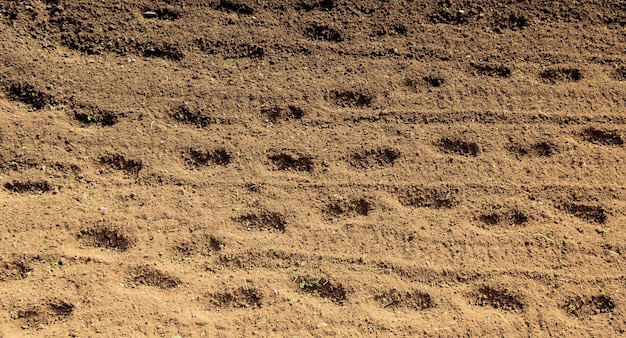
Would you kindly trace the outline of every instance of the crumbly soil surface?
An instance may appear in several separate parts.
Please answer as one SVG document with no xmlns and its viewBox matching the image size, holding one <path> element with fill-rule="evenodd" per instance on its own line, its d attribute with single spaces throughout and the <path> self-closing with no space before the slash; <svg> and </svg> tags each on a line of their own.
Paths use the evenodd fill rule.
<svg viewBox="0 0 626 338">
<path fill-rule="evenodd" d="M 626 227 L 626 6 L 623 1 L 335 0 L 8 0 L 0 4 L 0 336 L 148 337 L 335 336 L 340 337 L 621 336 L 626 334 Z"/>
</svg>

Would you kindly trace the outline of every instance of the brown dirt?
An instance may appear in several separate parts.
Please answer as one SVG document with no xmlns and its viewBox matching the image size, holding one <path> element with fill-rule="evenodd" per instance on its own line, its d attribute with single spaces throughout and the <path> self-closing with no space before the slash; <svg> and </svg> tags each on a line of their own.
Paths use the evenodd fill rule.
<svg viewBox="0 0 626 338">
<path fill-rule="evenodd" d="M 0 336 L 180 336 L 184 337 L 295 336 L 620 336 L 625 334 L 626 208 L 626 6 L 623 1 L 286 0 L 278 1 L 208 0 L 14 0 L 0 2 L 0 216 Z"/>
</svg>

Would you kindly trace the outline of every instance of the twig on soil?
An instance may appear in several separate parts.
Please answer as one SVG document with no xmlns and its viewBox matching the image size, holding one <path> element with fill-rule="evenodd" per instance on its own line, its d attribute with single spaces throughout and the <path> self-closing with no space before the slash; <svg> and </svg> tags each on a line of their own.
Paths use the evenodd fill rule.
<svg viewBox="0 0 626 338">
<path fill-rule="evenodd" d="M 553 242 L 555 241 L 542 234 L 538 233 L 534 234 L 534 236 L 537 236 L 542 237 L 547 240 L 551 242 Z"/>
</svg>

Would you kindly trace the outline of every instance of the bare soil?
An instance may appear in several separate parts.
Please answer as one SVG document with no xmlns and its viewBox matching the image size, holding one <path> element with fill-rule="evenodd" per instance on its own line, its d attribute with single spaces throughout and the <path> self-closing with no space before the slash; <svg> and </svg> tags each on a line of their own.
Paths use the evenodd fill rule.
<svg viewBox="0 0 626 338">
<path fill-rule="evenodd" d="M 333 0 L 8 0 L 0 2 L 0 295 L 0 336 L 140 337 L 343 336 L 513 337 L 568 336 L 615 337 L 625 335 L 626 207 L 626 7 L 625 1 Z"/>
</svg>

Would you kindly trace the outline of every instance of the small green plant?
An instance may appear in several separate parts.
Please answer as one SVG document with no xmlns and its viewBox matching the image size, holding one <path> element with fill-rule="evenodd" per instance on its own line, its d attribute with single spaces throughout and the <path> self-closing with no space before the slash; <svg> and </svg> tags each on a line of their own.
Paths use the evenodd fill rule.
<svg viewBox="0 0 626 338">
<path fill-rule="evenodd" d="M 568 310 L 571 312 L 575 312 L 577 311 L 577 307 L 573 304 L 569 304 L 568 306 Z"/>
<path fill-rule="evenodd" d="M 299 288 L 306 291 L 307 290 L 320 286 L 319 284 L 319 280 L 309 281 L 308 281 L 304 279 L 299 283 Z"/>
<path fill-rule="evenodd" d="M 247 155 L 242 151 L 237 151 L 236 155 L 241 158 L 245 158 L 245 159 L 250 161 L 251 159 L 252 161 L 252 157 Z"/>
<path fill-rule="evenodd" d="M 569 297 L 568 300 L 567 305 L 567 309 L 570 313 L 574 314 L 578 311 L 579 307 L 577 306 L 576 301 L 573 297 Z"/>
<path fill-rule="evenodd" d="M 61 262 L 57 260 L 58 261 L 53 262 L 51 266 L 49 271 L 51 272 L 55 270 L 59 269 L 62 264 Z"/>
</svg>

